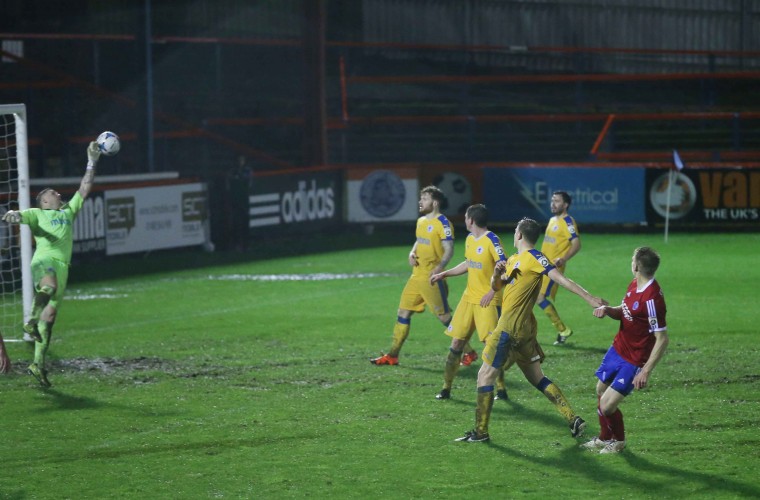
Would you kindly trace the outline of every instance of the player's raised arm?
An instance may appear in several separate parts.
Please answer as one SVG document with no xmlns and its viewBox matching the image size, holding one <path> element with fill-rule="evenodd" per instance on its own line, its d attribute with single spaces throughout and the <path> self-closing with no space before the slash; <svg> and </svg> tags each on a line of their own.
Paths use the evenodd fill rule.
<svg viewBox="0 0 760 500">
<path fill-rule="evenodd" d="M 95 167 L 101 155 L 97 142 L 91 141 L 87 149 L 87 154 L 88 160 L 86 170 L 81 182 L 78 192 L 83 199 L 87 198 L 91 190 L 95 174 Z"/>
</svg>

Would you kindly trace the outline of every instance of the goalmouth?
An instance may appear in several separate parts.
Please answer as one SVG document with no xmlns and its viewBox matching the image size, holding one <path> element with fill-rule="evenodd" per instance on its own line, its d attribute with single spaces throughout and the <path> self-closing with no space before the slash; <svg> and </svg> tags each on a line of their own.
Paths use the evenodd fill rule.
<svg viewBox="0 0 760 500">
<path fill-rule="evenodd" d="M 31 232 L 26 225 L 11 225 L 0 221 L 0 329 L 7 342 L 21 336 L 23 323 L 30 317 L 33 295 L 33 286 L 31 274 L 31 263 L 32 249 Z M 24 104 L 0 105 L 0 216 L 9 210 L 23 210 L 30 207 L 30 190 L 26 109 Z"/>
</svg>

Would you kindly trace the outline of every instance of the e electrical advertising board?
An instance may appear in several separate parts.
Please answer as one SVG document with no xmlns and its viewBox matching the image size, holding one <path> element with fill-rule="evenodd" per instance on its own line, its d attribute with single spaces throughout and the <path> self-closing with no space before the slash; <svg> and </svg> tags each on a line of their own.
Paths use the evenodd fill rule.
<svg viewBox="0 0 760 500">
<path fill-rule="evenodd" d="M 489 210 L 489 218 L 495 222 L 515 222 L 526 216 L 543 222 L 551 217 L 550 204 L 552 193 L 559 190 L 568 192 L 573 200 L 569 211 L 579 223 L 639 224 L 646 223 L 645 201 L 642 195 L 645 188 L 645 168 L 571 167 L 516 167 L 512 168 L 483 168 L 483 199 Z"/>
</svg>

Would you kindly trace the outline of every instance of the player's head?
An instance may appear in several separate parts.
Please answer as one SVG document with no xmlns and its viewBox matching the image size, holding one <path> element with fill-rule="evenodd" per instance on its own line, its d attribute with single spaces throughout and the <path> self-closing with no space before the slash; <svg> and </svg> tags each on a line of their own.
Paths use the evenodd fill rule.
<svg viewBox="0 0 760 500">
<path fill-rule="evenodd" d="M 466 224 L 472 224 L 480 228 L 484 228 L 487 227 L 488 221 L 488 211 L 485 205 L 481 204 L 475 204 L 468 207 L 465 213 L 465 218 Z M 468 227 L 468 230 L 473 230 Z"/>
<path fill-rule="evenodd" d="M 550 203 L 550 207 L 552 214 L 556 215 L 565 213 L 569 208 L 572 202 L 571 196 L 565 191 L 558 190 L 553 192 Z"/>
<path fill-rule="evenodd" d="M 541 227 L 535 220 L 528 218 L 524 218 L 518 222 L 515 231 L 515 246 L 517 246 L 517 241 L 521 238 L 527 243 L 533 247 L 541 234 Z"/>
<path fill-rule="evenodd" d="M 444 208 L 445 198 L 445 194 L 436 186 L 430 185 L 423 188 L 420 192 L 419 210 L 421 214 L 425 215 L 432 212 L 438 212 Z"/>
<path fill-rule="evenodd" d="M 653 278 L 660 264 L 660 256 L 655 250 L 649 247 L 643 246 L 635 249 L 632 259 L 632 271 L 634 274 L 638 273 L 642 276 L 648 278 Z"/>
<path fill-rule="evenodd" d="M 63 204 L 60 193 L 59 193 L 51 188 L 46 188 L 41 191 L 37 196 L 36 200 L 37 202 L 37 206 L 42 209 L 49 209 L 56 210 L 60 208 Z"/>
</svg>

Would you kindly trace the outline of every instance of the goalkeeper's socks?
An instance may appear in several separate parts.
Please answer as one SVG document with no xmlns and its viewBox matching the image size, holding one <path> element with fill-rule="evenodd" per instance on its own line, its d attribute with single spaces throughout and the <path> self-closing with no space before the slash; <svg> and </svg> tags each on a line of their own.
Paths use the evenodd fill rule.
<svg viewBox="0 0 760 500">
<path fill-rule="evenodd" d="M 38 322 L 38 330 L 42 338 L 42 342 L 35 342 L 34 363 L 38 365 L 40 368 L 44 368 L 45 364 L 45 357 L 48 349 L 52 331 L 52 326 L 49 322 L 43 321 Z"/>
</svg>

